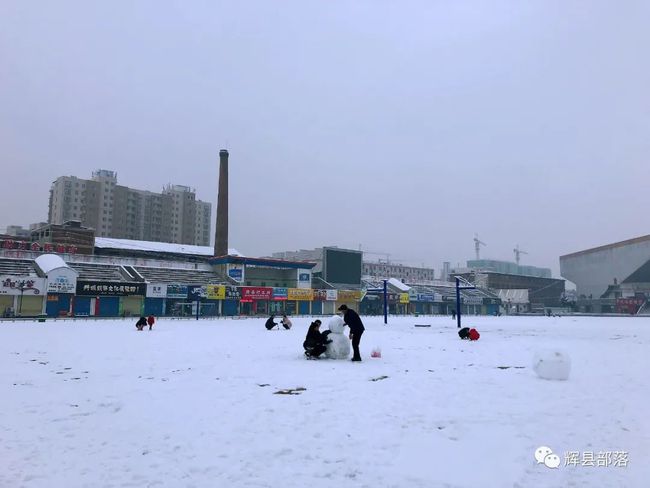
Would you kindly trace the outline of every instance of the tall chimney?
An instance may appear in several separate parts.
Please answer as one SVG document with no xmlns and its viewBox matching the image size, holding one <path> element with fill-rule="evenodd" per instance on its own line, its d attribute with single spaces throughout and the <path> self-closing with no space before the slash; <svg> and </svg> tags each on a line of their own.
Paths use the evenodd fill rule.
<svg viewBox="0 0 650 488">
<path fill-rule="evenodd" d="M 223 149 L 219 151 L 220 163 L 217 209 L 217 216 L 215 234 L 215 243 L 214 252 L 215 256 L 222 256 L 228 254 L 228 160 L 229 154 L 227 150 Z"/>
</svg>

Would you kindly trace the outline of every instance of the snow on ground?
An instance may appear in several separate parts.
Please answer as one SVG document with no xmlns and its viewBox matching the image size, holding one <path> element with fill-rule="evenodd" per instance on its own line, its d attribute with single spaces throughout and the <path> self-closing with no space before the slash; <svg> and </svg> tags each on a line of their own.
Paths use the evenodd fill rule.
<svg viewBox="0 0 650 488">
<path fill-rule="evenodd" d="M 650 399 L 648 318 L 467 317 L 465 324 L 478 327 L 482 338 L 473 344 L 457 338 L 455 324 L 449 317 L 391 317 L 387 327 L 380 318 L 364 318 L 367 330 L 362 340 L 363 362 L 304 359 L 301 346 L 310 318 L 295 318 L 292 331 L 265 331 L 262 319 L 195 321 L 159 320 L 152 331 L 137 332 L 131 320 L 28 323 L 0 322 L 0 486 L 13 488 L 138 487 L 451 487 L 648 487 L 650 442 L 647 403 Z M 537 379 L 530 365 L 538 349 L 559 347 L 570 355 L 573 367 L 568 382 Z M 629 454 L 627 466 L 564 466 L 566 451 L 602 453 L 623 451 Z M 563 461 L 557 470 L 535 462 L 534 450 L 548 445 Z M 305 387 L 295 395 L 273 394 L 279 389 Z M 381 346 L 383 358 L 369 358 L 371 348 Z M 430 328 L 415 328 L 415 323 L 432 324 Z"/>
</svg>

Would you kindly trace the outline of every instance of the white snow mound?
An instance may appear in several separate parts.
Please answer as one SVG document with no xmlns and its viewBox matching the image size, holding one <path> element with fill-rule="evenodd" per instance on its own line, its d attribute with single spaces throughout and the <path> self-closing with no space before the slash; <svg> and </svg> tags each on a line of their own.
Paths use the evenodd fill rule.
<svg viewBox="0 0 650 488">
<path fill-rule="evenodd" d="M 533 362 L 533 369 L 540 378 L 550 380 L 568 380 L 571 368 L 571 361 L 569 356 L 566 352 L 558 350 L 545 350 L 536 352 Z"/>
</svg>

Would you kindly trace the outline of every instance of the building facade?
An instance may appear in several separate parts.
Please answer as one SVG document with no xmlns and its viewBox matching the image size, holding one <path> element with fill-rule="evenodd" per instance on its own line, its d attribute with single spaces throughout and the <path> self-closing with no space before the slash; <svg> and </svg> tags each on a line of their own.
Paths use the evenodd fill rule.
<svg viewBox="0 0 650 488">
<path fill-rule="evenodd" d="M 565 289 L 565 281 L 561 279 L 546 278 L 531 276 L 483 271 L 470 271 L 468 272 L 452 272 L 452 276 L 458 276 L 474 284 L 479 287 L 495 291 L 497 293 L 501 290 L 528 290 L 528 298 L 532 309 L 561 307 L 564 305 L 562 301 Z"/>
<path fill-rule="evenodd" d="M 563 277 L 575 283 L 578 296 L 593 299 L 598 298 L 607 291 L 609 286 L 624 281 L 650 260 L 650 234 L 628 240 L 605 245 L 560 256 L 560 272 Z"/>
<path fill-rule="evenodd" d="M 415 267 L 386 262 L 374 262 L 364 261 L 362 264 L 362 275 L 379 279 L 395 278 L 407 282 L 412 282 L 435 281 L 435 273 L 433 268 Z"/>
<path fill-rule="evenodd" d="M 293 261 L 307 261 L 315 264 L 312 270 L 314 277 L 323 280 L 326 284 L 340 288 L 358 289 L 361 287 L 362 267 L 362 252 L 357 250 L 345 249 L 334 246 L 306 250 L 277 252 L 272 254 L 272 258 Z"/>
<path fill-rule="evenodd" d="M 526 265 L 520 265 L 514 262 L 486 259 L 481 259 L 477 260 L 467 260 L 467 268 L 504 274 L 538 277 L 539 278 L 552 278 L 552 273 L 550 268 L 544 268 Z"/>
<path fill-rule="evenodd" d="M 117 173 L 106 170 L 93 171 L 92 179 L 86 180 L 71 176 L 60 177 L 52 183 L 49 202 L 48 223 L 59 224 L 69 221 L 80 221 L 82 226 L 95 229 L 97 236 L 102 237 L 198 245 L 210 245 L 210 236 L 211 204 L 196 199 L 195 191 L 187 186 L 169 185 L 160 193 L 134 189 L 117 184 Z"/>
</svg>

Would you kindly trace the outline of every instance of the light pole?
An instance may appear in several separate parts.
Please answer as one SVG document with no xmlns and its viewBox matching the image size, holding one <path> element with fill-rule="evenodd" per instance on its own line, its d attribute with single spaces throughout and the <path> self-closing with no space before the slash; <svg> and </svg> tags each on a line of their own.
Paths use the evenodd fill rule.
<svg viewBox="0 0 650 488">
<path fill-rule="evenodd" d="M 20 297 L 20 301 L 18 315 L 20 316 L 22 315 L 22 311 L 23 297 L 25 288 L 27 288 L 25 280 L 21 280 L 17 282 L 17 286 L 21 293 Z"/>
</svg>

